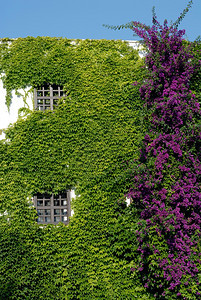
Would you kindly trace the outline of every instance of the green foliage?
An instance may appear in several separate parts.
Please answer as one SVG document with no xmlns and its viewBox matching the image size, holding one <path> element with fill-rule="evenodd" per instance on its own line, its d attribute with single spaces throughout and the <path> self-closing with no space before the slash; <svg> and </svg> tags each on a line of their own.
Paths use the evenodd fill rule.
<svg viewBox="0 0 201 300">
<path fill-rule="evenodd" d="M 54 112 L 29 112 L 26 118 L 22 118 L 7 130 L 6 140 L 0 142 L 0 279 L 1 299 L 153 299 L 140 282 L 137 270 L 132 272 L 130 268 L 138 264 L 135 233 L 138 228 L 139 215 L 133 206 L 126 208 L 124 194 L 131 182 L 131 175 L 125 165 L 139 156 L 139 144 L 149 121 L 149 114 L 143 106 L 137 86 L 132 85 L 133 81 L 142 82 L 145 76 L 143 61 L 138 57 L 137 52 L 121 41 L 90 41 L 70 40 L 59 38 L 30 37 L 23 39 L 10 40 L 4 39 L 0 45 L 0 67 L 3 74 L 3 81 L 8 93 L 7 102 L 9 106 L 11 90 L 40 85 L 47 83 L 64 85 L 69 95 Z M 76 187 L 77 198 L 73 202 L 74 214 L 68 226 L 62 224 L 39 227 L 35 221 L 36 210 L 31 205 L 31 196 L 36 192 L 56 192 L 71 187 Z M 199 94 L 201 75 L 198 73 L 192 82 L 192 90 Z M 161 237 L 160 248 L 162 252 L 166 251 Z M 154 236 L 153 243 L 158 239 Z M 198 52 L 197 59 L 201 56 Z M 195 47 L 201 47 L 197 43 Z"/>
<path fill-rule="evenodd" d="M 71 41 L 66 39 L 29 37 L 10 41 L 3 39 L 1 46 L 1 70 L 3 74 L 3 81 L 9 96 L 11 90 L 50 83 L 64 85 L 68 92 L 68 96 L 54 112 L 48 111 L 44 113 L 36 111 L 29 113 L 26 118 L 22 118 L 7 130 L 6 141 L 0 141 L 0 200 L 0 241 L 1 245 L 0 280 L 2 299 L 150 299 L 145 290 L 131 273 L 129 263 L 123 258 L 115 256 L 111 247 L 112 235 L 118 223 L 118 212 L 116 208 L 116 199 L 122 198 L 129 180 L 129 175 L 124 169 L 124 161 L 138 157 L 138 145 L 146 125 L 144 117 L 147 113 L 142 104 L 137 87 L 132 85 L 133 81 L 142 81 L 144 77 L 143 62 L 138 56 L 137 52 L 121 41 Z M 36 214 L 35 209 L 30 206 L 32 195 L 36 192 L 56 192 L 74 186 L 79 195 L 73 203 L 74 215 L 67 227 L 62 224 L 56 227 L 52 225 L 41 228 L 35 222 Z M 129 240 L 133 242 L 128 225 L 123 225 L 122 229 L 126 226 Z M 117 245 L 117 249 L 122 247 Z"/>
<path fill-rule="evenodd" d="M 174 27 L 177 28 L 178 28 L 178 27 L 188 12 L 191 7 L 192 7 L 193 1 L 194 0 L 189 0 L 189 1 L 186 7 L 177 19 L 173 24 Z"/>
<path fill-rule="evenodd" d="M 8 90 L 12 87 L 18 89 L 24 85 L 48 82 L 65 85 L 68 91 L 68 97 L 57 111 L 44 113 L 34 112 L 24 120 L 20 120 L 14 127 L 8 130 L 7 135 L 12 142 L 10 146 L 11 155 L 16 156 L 11 159 L 20 163 L 20 177 L 28 181 L 31 191 L 40 189 L 55 191 L 74 185 L 84 177 L 84 181 L 103 176 L 108 172 L 115 177 L 105 184 L 112 185 L 112 180 L 116 182 L 118 174 L 122 173 L 118 170 L 116 177 L 114 169 L 118 169 L 123 160 L 137 157 L 137 145 L 143 130 L 143 110 L 137 87 L 131 85 L 134 79 L 139 81 L 143 79 L 142 62 L 138 57 L 136 51 L 128 47 L 126 43 L 110 41 L 81 41 L 75 46 L 59 39 L 57 44 L 48 50 L 49 60 L 41 63 L 44 68 L 44 72 L 40 71 L 40 75 L 31 72 L 37 69 L 38 56 L 42 53 L 41 47 L 51 42 L 55 42 L 54 39 L 45 38 L 46 43 L 41 43 L 41 39 L 28 38 L 24 40 L 14 41 L 12 45 L 14 54 L 8 47 L 9 56 L 9 70 L 4 65 L 4 83 Z M 37 47 L 38 51 L 36 55 L 32 54 L 32 63 L 30 52 Z M 20 61 L 21 54 L 20 49 L 24 55 Z M 61 52 L 66 54 L 62 59 Z M 16 76 L 21 80 L 15 80 Z M 31 67 L 27 68 L 30 62 Z M 60 62 L 56 63 L 59 58 Z M 56 64 L 57 68 L 53 69 Z"/>
<path fill-rule="evenodd" d="M 191 82 L 191 90 L 196 94 L 196 98 L 201 102 L 201 68 L 197 68 L 193 75 Z M 199 40 L 192 43 L 193 48 L 194 62 L 196 64 L 198 64 L 200 60 L 201 52 L 201 40 L 200 42 Z"/>
</svg>

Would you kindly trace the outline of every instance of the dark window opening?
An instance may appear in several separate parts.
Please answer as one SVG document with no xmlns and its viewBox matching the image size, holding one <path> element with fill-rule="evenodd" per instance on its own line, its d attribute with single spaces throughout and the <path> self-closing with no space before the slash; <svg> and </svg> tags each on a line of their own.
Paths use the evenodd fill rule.
<svg viewBox="0 0 201 300">
<path fill-rule="evenodd" d="M 46 84 L 40 87 L 34 88 L 34 105 L 36 110 L 44 111 L 47 110 L 51 110 L 55 109 L 56 106 L 58 106 L 58 102 L 61 98 L 66 96 L 66 94 L 63 88 L 63 86 L 55 85 L 56 84 L 50 85 L 51 84 Z"/>
<path fill-rule="evenodd" d="M 66 191 L 58 194 L 59 195 L 53 195 L 55 194 L 50 195 L 46 193 L 45 194 L 37 193 L 34 197 L 34 205 L 36 208 L 38 215 L 37 222 L 40 224 L 57 224 L 60 222 L 67 224 L 69 223 L 69 217 L 71 216 L 70 195 L 70 191 Z"/>
</svg>

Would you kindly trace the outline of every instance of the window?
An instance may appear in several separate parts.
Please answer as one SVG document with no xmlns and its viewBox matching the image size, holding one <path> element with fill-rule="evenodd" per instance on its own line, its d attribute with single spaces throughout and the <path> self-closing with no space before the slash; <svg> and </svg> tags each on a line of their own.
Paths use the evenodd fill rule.
<svg viewBox="0 0 201 300">
<path fill-rule="evenodd" d="M 70 197 L 70 191 L 64 191 L 66 192 L 62 192 L 57 195 L 42 194 L 38 193 L 34 196 L 34 205 L 36 208 L 38 215 L 37 223 L 41 224 L 57 224 L 60 222 L 67 224 L 69 223 L 69 217 L 71 216 Z"/>
<path fill-rule="evenodd" d="M 54 85 L 56 84 L 52 85 L 47 84 L 40 87 L 34 88 L 34 105 L 36 110 L 44 111 L 47 110 L 53 110 L 58 104 L 58 100 L 66 96 L 62 86 Z"/>
</svg>

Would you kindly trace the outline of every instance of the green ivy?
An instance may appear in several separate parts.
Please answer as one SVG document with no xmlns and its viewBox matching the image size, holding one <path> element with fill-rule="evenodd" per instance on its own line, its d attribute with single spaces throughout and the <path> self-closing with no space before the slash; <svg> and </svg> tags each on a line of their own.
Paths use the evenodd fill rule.
<svg viewBox="0 0 201 300">
<path fill-rule="evenodd" d="M 124 169 L 124 162 L 138 157 L 138 145 L 146 125 L 145 117 L 147 113 L 142 104 L 137 87 L 132 85 L 133 81 L 142 81 L 144 77 L 143 60 L 139 58 L 138 53 L 122 41 L 112 41 L 70 40 L 58 38 L 29 38 L 1 41 L 1 71 L 3 75 L 3 82 L 8 94 L 7 105 L 12 90 L 49 83 L 63 85 L 68 92 L 68 96 L 54 112 L 48 111 L 44 113 L 36 111 L 31 112 L 24 118 L 20 119 L 6 131 L 6 140 L 0 143 L 1 160 L 0 165 L 1 180 L 0 195 L 0 212 L 5 215 L 0 217 L 1 227 L 0 237 L 1 243 L 0 283 L 3 297 L 12 299 L 148 299 L 144 287 L 141 287 L 139 282 L 134 283 L 128 262 L 115 256 L 110 246 L 111 231 L 117 220 L 116 200 L 123 196 L 129 181 L 129 176 Z M 35 221 L 36 213 L 34 208 L 30 207 L 31 197 L 35 192 L 55 192 L 76 186 L 76 193 L 80 195 L 73 202 L 74 215 L 67 227 L 62 224 L 56 227 L 52 225 L 40 228 Z M 127 227 L 129 237 L 131 232 Z"/>
<path fill-rule="evenodd" d="M 92 40 L 71 40 L 60 38 L 38 37 L 29 37 L 13 40 L 3 39 L 0 45 L 0 68 L 4 85 L 7 90 L 7 103 L 9 107 L 11 91 L 46 83 L 63 85 L 68 92 L 68 96 L 54 112 L 48 111 L 44 112 L 32 111 L 26 117 L 20 119 L 6 131 L 6 140 L 0 142 L 0 274 L 1 299 L 148 299 L 152 299 L 140 282 L 137 273 L 130 271 L 135 264 L 136 242 L 134 232 L 137 228 L 138 217 L 136 213 L 125 207 L 124 194 L 130 185 L 131 177 L 125 165 L 139 156 L 138 150 L 140 141 L 146 130 L 149 115 L 140 98 L 138 88 L 133 82 L 142 82 L 146 75 L 143 60 L 139 58 L 138 53 L 122 41 Z M 76 186 L 77 197 L 73 202 L 74 214 L 68 226 L 59 223 L 59 226 L 49 225 L 42 228 L 36 223 L 36 210 L 31 204 L 31 198 L 35 192 L 55 192 Z M 201 78 L 199 73 L 193 82 L 195 90 L 199 90 L 195 83 Z"/>
</svg>

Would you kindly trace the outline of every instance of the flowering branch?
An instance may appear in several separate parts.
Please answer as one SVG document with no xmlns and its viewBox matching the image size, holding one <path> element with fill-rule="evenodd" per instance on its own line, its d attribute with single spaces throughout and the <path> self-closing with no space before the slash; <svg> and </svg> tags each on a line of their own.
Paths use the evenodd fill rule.
<svg viewBox="0 0 201 300">
<path fill-rule="evenodd" d="M 138 22 L 133 22 L 133 30 L 139 37 L 143 38 L 148 50 L 145 62 L 149 72 L 148 80 L 140 87 L 141 96 L 151 113 L 152 118 L 148 134 L 144 138 L 139 164 L 134 174 L 133 185 L 126 196 L 131 198 L 136 208 L 140 208 L 139 212 L 143 225 L 141 230 L 137 232 L 139 245 L 138 250 L 141 260 L 137 268 L 145 287 L 159 299 L 163 299 L 172 291 L 184 299 L 187 288 L 192 295 L 192 286 L 195 298 L 200 294 L 198 277 L 201 253 L 199 246 L 201 234 L 201 135 L 200 128 L 196 126 L 196 119 L 200 118 L 201 114 L 200 106 L 195 96 L 190 89 L 190 80 L 196 67 L 193 63 L 193 56 L 190 47 L 184 46 L 183 41 L 184 30 L 176 30 L 179 24 L 191 6 L 192 0 L 173 26 L 168 26 L 167 21 L 160 25 L 154 13 L 153 27 L 148 27 Z"/>
</svg>

